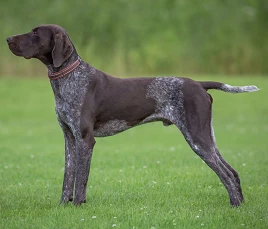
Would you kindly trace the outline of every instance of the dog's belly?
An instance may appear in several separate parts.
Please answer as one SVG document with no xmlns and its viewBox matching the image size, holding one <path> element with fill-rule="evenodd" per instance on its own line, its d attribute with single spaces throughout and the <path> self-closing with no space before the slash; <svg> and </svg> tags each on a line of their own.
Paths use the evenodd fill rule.
<svg viewBox="0 0 268 229">
<path fill-rule="evenodd" d="M 151 122 L 160 121 L 162 121 L 164 126 L 168 126 L 173 124 L 168 120 L 164 118 L 163 118 L 161 114 L 154 114 L 150 116 L 149 116 L 141 121 L 131 125 L 130 123 L 124 120 L 111 120 L 101 124 L 94 128 L 94 136 L 97 137 L 102 137 L 111 136 L 124 131 L 133 127 L 143 124 Z"/>
<path fill-rule="evenodd" d="M 94 128 L 94 136 L 97 137 L 102 137 L 111 136 L 126 130 L 132 127 L 124 120 L 111 120 L 101 124 Z"/>
</svg>

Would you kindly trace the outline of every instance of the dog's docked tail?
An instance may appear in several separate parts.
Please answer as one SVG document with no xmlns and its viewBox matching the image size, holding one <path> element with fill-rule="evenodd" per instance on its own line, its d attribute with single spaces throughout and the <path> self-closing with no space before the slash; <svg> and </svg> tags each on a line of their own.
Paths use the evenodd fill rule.
<svg viewBox="0 0 268 229">
<path fill-rule="evenodd" d="M 220 90 L 231 93 L 235 93 L 250 92 L 254 92 L 259 90 L 259 88 L 253 85 L 247 86 L 232 86 L 227 84 L 216 82 L 209 81 L 205 81 L 203 82 L 199 82 L 204 89 L 206 90 L 213 89 Z"/>
</svg>

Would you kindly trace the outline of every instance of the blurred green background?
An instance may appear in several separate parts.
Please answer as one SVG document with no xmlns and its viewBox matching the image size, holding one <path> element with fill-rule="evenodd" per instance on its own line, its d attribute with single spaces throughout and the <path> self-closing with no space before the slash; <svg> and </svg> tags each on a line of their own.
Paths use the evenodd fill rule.
<svg viewBox="0 0 268 229">
<path fill-rule="evenodd" d="M 206 74 L 245 75 L 268 75 L 268 0 L 194 0 L 190 1 L 184 0 L 163 0 L 151 1 L 137 0 L 133 1 L 125 0 L 92 0 L 88 1 L 82 0 L 26 0 L 22 1 L 14 0 L 2 1 L 0 11 L 1 29 L 0 76 L 29 76 L 46 74 L 46 68 L 36 60 L 27 61 L 21 58 L 15 57 L 8 49 L 5 38 L 11 35 L 28 32 L 37 25 L 51 23 L 60 25 L 66 29 L 82 58 L 95 67 L 114 75 L 125 76 L 137 75 Z"/>
</svg>

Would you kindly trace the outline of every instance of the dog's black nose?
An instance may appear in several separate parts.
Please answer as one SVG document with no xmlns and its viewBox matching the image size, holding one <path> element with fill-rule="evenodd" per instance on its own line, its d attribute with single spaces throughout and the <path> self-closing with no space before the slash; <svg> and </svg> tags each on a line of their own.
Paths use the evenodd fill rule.
<svg viewBox="0 0 268 229">
<path fill-rule="evenodd" d="M 9 43 L 12 41 L 12 37 L 8 37 L 6 40 L 8 44 Z"/>
</svg>

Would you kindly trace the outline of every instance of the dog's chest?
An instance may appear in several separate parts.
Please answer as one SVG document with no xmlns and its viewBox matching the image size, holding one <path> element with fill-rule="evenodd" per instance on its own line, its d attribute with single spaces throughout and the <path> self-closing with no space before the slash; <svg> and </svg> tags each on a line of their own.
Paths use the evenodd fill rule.
<svg viewBox="0 0 268 229">
<path fill-rule="evenodd" d="M 64 123 L 68 125 L 70 128 L 74 130 L 78 128 L 84 99 L 85 99 L 86 91 L 86 84 L 84 84 L 78 83 L 74 81 L 70 81 L 63 84 L 61 84 L 57 85 L 55 82 L 52 86 L 54 92 L 55 98 L 56 111 L 57 117 L 60 123 Z"/>
<path fill-rule="evenodd" d="M 59 120 L 67 124 L 70 124 L 74 122 L 74 120 L 79 120 L 80 112 L 79 106 L 76 104 L 69 102 L 63 101 L 59 99 L 56 99 L 56 113 Z"/>
</svg>

